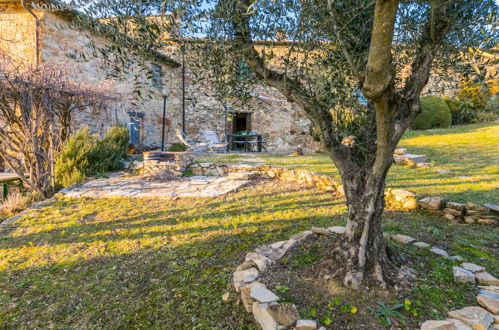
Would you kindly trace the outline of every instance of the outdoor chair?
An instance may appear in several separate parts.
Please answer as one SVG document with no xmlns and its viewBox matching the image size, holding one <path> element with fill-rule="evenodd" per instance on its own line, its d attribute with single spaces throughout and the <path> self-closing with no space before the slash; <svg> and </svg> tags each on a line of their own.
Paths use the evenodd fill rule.
<svg viewBox="0 0 499 330">
<path fill-rule="evenodd" d="M 208 148 L 213 154 L 217 150 L 221 151 L 225 153 L 227 152 L 228 143 L 220 141 L 218 136 L 215 131 L 207 130 L 202 130 L 201 132 L 203 135 L 208 144 Z"/>
<path fill-rule="evenodd" d="M 186 152 L 192 152 L 196 154 L 201 154 L 205 152 L 209 145 L 209 143 L 202 143 L 195 141 L 191 139 L 183 132 L 178 129 L 175 129 L 175 131 L 176 135 L 179 139 L 187 148 Z"/>
</svg>

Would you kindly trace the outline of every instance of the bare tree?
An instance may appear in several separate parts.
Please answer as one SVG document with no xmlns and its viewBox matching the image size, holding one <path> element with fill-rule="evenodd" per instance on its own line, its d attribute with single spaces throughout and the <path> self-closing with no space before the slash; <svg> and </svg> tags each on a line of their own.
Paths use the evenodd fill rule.
<svg viewBox="0 0 499 330">
<path fill-rule="evenodd" d="M 113 99 L 108 87 L 103 85 L 94 85 L 84 82 L 67 79 L 71 68 L 66 65 L 45 64 L 33 69 L 20 64 L 16 64 L 5 55 L 0 55 L 0 156 L 8 169 L 20 176 L 33 193 L 43 196 L 49 195 L 54 186 L 54 155 L 61 144 L 68 135 L 71 124 L 70 120 L 73 112 L 84 107 L 99 109 L 107 102 Z"/>
</svg>

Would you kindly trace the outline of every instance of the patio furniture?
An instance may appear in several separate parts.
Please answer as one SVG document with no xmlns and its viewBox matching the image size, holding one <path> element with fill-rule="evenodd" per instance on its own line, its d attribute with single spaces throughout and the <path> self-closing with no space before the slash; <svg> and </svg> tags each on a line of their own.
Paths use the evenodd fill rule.
<svg viewBox="0 0 499 330">
<path fill-rule="evenodd" d="M 200 154 L 204 153 L 206 149 L 207 149 L 209 144 L 207 143 L 201 143 L 197 141 L 191 139 L 183 132 L 178 129 L 175 129 L 175 131 L 176 135 L 179 139 L 187 148 L 186 152 L 192 152 L 196 154 Z"/>
<path fill-rule="evenodd" d="M 2 191 L 1 189 L 2 195 L 2 199 L 6 199 L 8 195 L 8 190 L 9 186 L 13 186 L 22 187 L 22 182 L 21 178 L 17 175 L 12 173 L 0 173 L 0 185 L 2 185 Z"/>
<path fill-rule="evenodd" d="M 253 151 L 262 152 L 263 144 L 263 139 L 262 135 L 254 132 L 246 133 L 227 134 L 227 140 L 231 149 L 237 151 L 247 151 L 245 152 Z M 256 145 L 256 150 L 253 149 Z"/>
<path fill-rule="evenodd" d="M 228 143 L 219 140 L 218 136 L 215 131 L 207 130 L 203 130 L 201 131 L 205 139 L 208 143 L 208 149 L 213 153 L 215 153 L 215 150 L 219 150 L 225 153 L 227 152 Z"/>
</svg>

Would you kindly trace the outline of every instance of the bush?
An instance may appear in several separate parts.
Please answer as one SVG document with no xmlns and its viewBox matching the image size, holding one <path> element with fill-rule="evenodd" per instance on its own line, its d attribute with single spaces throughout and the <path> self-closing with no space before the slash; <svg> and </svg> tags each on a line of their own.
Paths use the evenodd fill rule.
<svg viewBox="0 0 499 330">
<path fill-rule="evenodd" d="M 92 135 L 87 127 L 81 130 L 71 137 L 65 144 L 56 159 L 55 165 L 56 169 L 56 180 L 58 184 L 65 187 L 75 182 L 81 181 L 87 177 L 107 171 L 120 169 L 120 160 L 124 158 L 128 147 L 129 137 L 129 133 L 127 129 L 122 127 L 112 127 L 107 133 L 105 137 L 101 141 L 96 135 Z"/>
<path fill-rule="evenodd" d="M 183 152 L 187 150 L 187 147 L 185 145 L 177 143 L 173 143 L 175 144 L 172 144 L 168 150 L 168 151 L 175 152 Z"/>
<path fill-rule="evenodd" d="M 475 107 L 471 104 L 460 101 L 449 97 L 445 97 L 444 99 L 446 103 L 450 110 L 452 118 L 452 124 L 455 125 L 472 123 L 476 120 L 477 114 Z"/>
<path fill-rule="evenodd" d="M 417 115 L 413 123 L 413 129 L 428 129 L 436 127 L 444 128 L 449 126 L 452 122 L 452 117 L 451 112 L 445 101 L 442 98 L 434 96 L 427 96 L 425 97 L 421 97 L 420 100 L 422 112 Z"/>
<path fill-rule="evenodd" d="M 10 214 L 22 211 L 28 208 L 32 204 L 35 199 L 35 197 L 29 194 L 23 195 L 21 191 L 17 190 L 11 190 L 6 198 L 1 205 L 1 210 Z"/>
</svg>

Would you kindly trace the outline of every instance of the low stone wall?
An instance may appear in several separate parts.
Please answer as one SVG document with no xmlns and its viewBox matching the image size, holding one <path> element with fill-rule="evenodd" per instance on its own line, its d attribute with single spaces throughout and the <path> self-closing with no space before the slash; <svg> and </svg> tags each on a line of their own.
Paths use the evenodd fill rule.
<svg viewBox="0 0 499 330">
<path fill-rule="evenodd" d="M 294 235 L 288 240 L 261 246 L 247 254 L 244 261 L 238 266 L 233 274 L 233 284 L 247 312 L 252 314 L 256 322 L 265 330 L 287 329 L 310 330 L 319 329 L 317 320 L 307 320 L 301 319 L 296 305 L 291 303 L 279 302 L 280 298 L 277 293 L 268 288 L 265 284 L 259 281 L 269 266 L 283 258 L 288 251 L 303 243 L 313 235 L 327 236 L 332 235 L 343 235 L 346 231 L 346 227 L 337 227 L 323 228 L 313 227 L 309 230 Z M 477 303 L 483 307 L 471 306 L 448 312 L 448 319 L 441 321 L 427 321 L 422 324 L 421 330 L 456 329 L 488 329 L 497 319 L 499 295 L 499 280 L 486 271 L 484 267 L 464 262 L 459 266 L 453 266 L 454 278 L 455 282 L 466 282 L 481 285 L 481 291 L 477 297 Z M 384 233 L 384 237 L 398 242 L 402 244 L 410 244 L 422 249 L 428 249 L 433 255 L 461 262 L 464 259 L 460 256 L 450 256 L 448 252 L 407 235 Z M 404 272 L 413 276 L 414 272 L 411 268 L 405 267 Z"/>
<path fill-rule="evenodd" d="M 184 171 L 193 163 L 194 159 L 194 154 L 189 152 L 164 152 L 153 151 L 149 152 L 144 152 L 143 173 L 153 173 L 159 171 L 170 171 L 177 175 L 182 176 Z"/>
<path fill-rule="evenodd" d="M 472 203 L 463 204 L 451 202 L 439 197 L 429 197 L 420 199 L 421 196 L 409 191 L 400 189 L 386 189 L 385 194 L 386 210 L 407 211 L 413 210 L 419 207 L 429 212 L 443 215 L 445 218 L 454 222 L 464 222 L 470 224 L 476 223 L 481 224 L 498 225 L 497 217 L 492 214 L 488 207 L 483 206 Z M 305 170 L 292 170 L 284 168 L 279 168 L 266 165 L 251 165 L 243 164 L 227 165 L 211 163 L 192 164 L 189 168 L 194 175 L 219 176 L 227 175 L 232 172 L 256 172 L 264 176 L 287 182 L 295 182 L 324 191 L 334 193 L 338 196 L 344 196 L 344 189 L 340 182 L 334 178 L 311 171 Z"/>
</svg>

